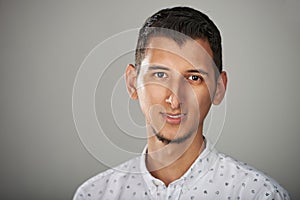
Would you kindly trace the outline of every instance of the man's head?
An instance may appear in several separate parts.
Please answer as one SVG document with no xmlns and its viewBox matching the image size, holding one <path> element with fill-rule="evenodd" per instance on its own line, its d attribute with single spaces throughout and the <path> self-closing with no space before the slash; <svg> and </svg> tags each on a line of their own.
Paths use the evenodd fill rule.
<svg viewBox="0 0 300 200">
<path fill-rule="evenodd" d="M 175 41 L 180 45 L 185 42 L 188 37 L 195 40 L 198 39 L 207 40 L 213 53 L 213 61 L 214 61 L 219 73 L 221 73 L 222 69 L 222 53 L 221 38 L 220 33 L 218 29 L 214 23 L 210 20 L 208 16 L 194 9 L 187 7 L 175 7 L 161 10 L 156 13 L 150 17 L 146 20 L 143 26 L 140 30 L 136 49 L 135 54 L 135 63 L 138 73 L 142 61 L 144 58 L 148 43 L 151 37 L 156 36 L 163 36 L 171 38 Z M 185 38 L 175 32 L 181 33 L 186 36 Z"/>
<path fill-rule="evenodd" d="M 202 140 L 202 134 L 203 122 L 209 111 L 212 103 L 219 104 L 224 97 L 226 85 L 226 73 L 222 71 L 221 46 L 221 39 L 219 31 L 210 19 L 205 15 L 200 12 L 190 8 L 182 7 L 166 9 L 160 11 L 148 19 L 140 31 L 136 52 L 136 62 L 135 66 L 129 65 L 126 70 L 126 78 L 128 90 L 133 99 L 139 99 L 140 105 L 145 117 L 149 135 L 155 135 L 158 140 L 166 144 L 173 143 L 183 143 L 186 141 L 193 141 L 191 136 L 197 136 L 198 140 Z"/>
</svg>

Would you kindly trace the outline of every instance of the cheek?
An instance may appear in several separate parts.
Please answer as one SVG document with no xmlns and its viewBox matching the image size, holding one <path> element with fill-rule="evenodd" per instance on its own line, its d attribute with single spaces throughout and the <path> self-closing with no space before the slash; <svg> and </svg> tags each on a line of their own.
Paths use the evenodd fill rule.
<svg viewBox="0 0 300 200">
<path fill-rule="evenodd" d="M 164 101 L 164 96 L 165 92 L 163 88 L 159 86 L 152 85 L 148 85 L 141 88 L 137 91 L 141 108 L 144 114 L 145 114 L 149 113 L 150 109 L 157 104 L 162 104 Z"/>
<path fill-rule="evenodd" d="M 201 115 L 206 115 L 211 105 L 212 101 L 211 102 L 211 98 L 210 94 L 211 95 L 208 89 L 206 87 L 206 89 L 201 91 L 197 93 L 197 103 L 196 107 L 197 106 L 199 110 Z"/>
<path fill-rule="evenodd" d="M 211 101 L 209 97 L 207 100 L 206 98 L 206 100 L 202 102 L 202 105 L 201 103 L 199 110 L 200 108 L 200 123 L 203 124 L 206 117 L 207 116 L 211 106 Z"/>
<path fill-rule="evenodd" d="M 209 95 L 210 99 L 211 100 L 212 100 L 214 96 L 216 87 L 216 84 L 214 78 L 213 80 L 209 80 L 206 84 L 207 90 L 210 96 Z"/>
</svg>

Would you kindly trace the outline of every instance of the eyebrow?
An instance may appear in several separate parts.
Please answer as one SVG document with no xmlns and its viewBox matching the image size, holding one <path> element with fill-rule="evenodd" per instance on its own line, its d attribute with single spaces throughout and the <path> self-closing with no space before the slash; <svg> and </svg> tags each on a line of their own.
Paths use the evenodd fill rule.
<svg viewBox="0 0 300 200">
<path fill-rule="evenodd" d="M 205 75 L 207 75 L 208 77 L 209 73 L 201 69 L 190 69 L 192 70 L 187 70 L 188 73 L 199 73 Z"/>
<path fill-rule="evenodd" d="M 170 69 L 166 67 L 162 66 L 154 65 L 156 66 L 149 66 L 148 70 L 163 70 L 170 71 Z"/>
</svg>

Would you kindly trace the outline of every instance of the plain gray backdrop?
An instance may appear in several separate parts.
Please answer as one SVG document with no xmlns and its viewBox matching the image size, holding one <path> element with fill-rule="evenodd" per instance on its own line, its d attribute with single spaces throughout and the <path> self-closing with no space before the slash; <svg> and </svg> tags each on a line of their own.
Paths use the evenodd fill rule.
<svg viewBox="0 0 300 200">
<path fill-rule="evenodd" d="M 239 1 L 228 0 L 221 2 L 216 0 L 172 1 L 99 1 L 29 1 L 1 0 L 0 5 L 0 154 L 1 199 L 71 199 L 77 187 L 88 178 L 108 168 L 91 155 L 84 146 L 79 137 L 74 124 L 72 110 L 72 92 L 76 74 L 83 60 L 96 45 L 113 35 L 123 31 L 140 27 L 146 18 L 162 8 L 183 5 L 191 6 L 204 12 L 218 25 L 223 38 L 223 54 L 224 68 L 227 72 L 229 79 L 226 104 L 227 108 L 225 124 L 217 144 L 218 150 L 250 164 L 271 176 L 290 192 L 293 199 L 300 199 L 299 184 L 300 158 L 300 122 L 300 91 L 298 74 L 300 74 L 299 58 L 300 46 L 300 4 L 297 0 Z M 121 145 L 132 147 L 136 144 L 112 138 Z M 96 94 L 97 107 L 105 106 L 104 99 L 101 103 L 101 94 Z M 119 62 L 121 75 L 127 64 Z M 133 53 L 123 60 L 133 62 Z M 129 99 L 123 92 L 119 98 Z M 105 83 L 100 82 L 100 89 Z M 109 48 L 120 48 L 116 45 Z M 115 156 L 116 160 L 121 159 Z"/>
</svg>

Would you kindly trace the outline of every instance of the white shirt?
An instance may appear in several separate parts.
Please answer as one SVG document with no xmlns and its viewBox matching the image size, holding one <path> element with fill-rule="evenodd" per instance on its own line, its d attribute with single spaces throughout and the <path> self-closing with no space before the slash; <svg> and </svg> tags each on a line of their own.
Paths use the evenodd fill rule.
<svg viewBox="0 0 300 200">
<path fill-rule="evenodd" d="M 240 162 L 228 156 L 217 152 L 207 140 L 206 147 L 185 174 L 180 178 L 171 183 L 167 188 L 162 181 L 153 177 L 146 168 L 145 159 L 146 147 L 142 155 L 126 162 L 113 169 L 110 169 L 93 177 L 80 186 L 75 193 L 74 200 L 93 199 L 102 199 L 106 200 L 119 199 L 149 199 L 180 200 L 207 199 L 224 199 L 228 200 L 237 199 L 290 199 L 289 195 L 286 190 L 275 181 L 261 172 L 249 166 L 245 163 Z"/>
</svg>

